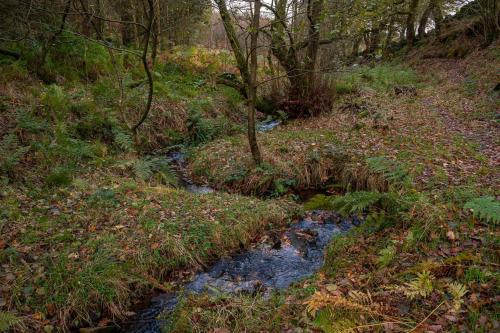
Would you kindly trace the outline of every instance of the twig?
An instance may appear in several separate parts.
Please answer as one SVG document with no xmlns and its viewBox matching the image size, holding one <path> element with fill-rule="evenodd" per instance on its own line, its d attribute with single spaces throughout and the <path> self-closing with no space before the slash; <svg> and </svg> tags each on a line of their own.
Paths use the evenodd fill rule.
<svg viewBox="0 0 500 333">
<path fill-rule="evenodd" d="M 433 315 L 445 302 L 446 301 L 443 301 L 433 310 L 420 322 L 414 327 L 410 330 L 406 332 L 410 332 L 409 333 L 413 332 L 424 323 L 426 322 L 429 317 Z"/>
</svg>

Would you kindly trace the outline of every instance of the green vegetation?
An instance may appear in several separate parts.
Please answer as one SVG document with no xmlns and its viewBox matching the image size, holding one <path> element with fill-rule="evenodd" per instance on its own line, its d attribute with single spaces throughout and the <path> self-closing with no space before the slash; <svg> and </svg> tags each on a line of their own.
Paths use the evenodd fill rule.
<svg viewBox="0 0 500 333">
<path fill-rule="evenodd" d="M 500 224 L 500 203 L 491 196 L 476 198 L 469 201 L 465 204 L 464 208 L 471 210 L 474 216 L 489 222 L 496 224 Z"/>
<path fill-rule="evenodd" d="M 11 292 L 9 302 L 14 305 L 23 304 L 35 312 L 57 311 L 61 323 L 78 326 L 90 322 L 95 311 L 110 310 L 124 312 L 130 305 L 130 295 L 137 297 L 151 288 L 151 281 L 163 281 L 166 276 L 176 269 L 195 269 L 221 255 L 247 245 L 261 231 L 279 226 L 288 221 L 288 216 L 295 214 L 293 206 L 285 202 L 265 202 L 255 199 L 223 194 L 202 196 L 164 187 L 150 187 L 134 181 L 130 178 L 122 179 L 103 171 L 101 180 L 89 175 L 81 175 L 92 181 L 92 185 L 82 190 L 73 185 L 59 189 L 49 198 L 44 198 L 43 193 L 33 194 L 29 201 L 37 202 L 36 206 L 30 207 L 27 214 L 17 214 L 21 199 L 16 199 L 21 193 L 14 189 L 2 199 L 3 215 L 8 219 L 10 226 L 7 240 L 16 238 L 15 247 L 0 250 L 3 266 L 13 279 L 6 282 Z M 51 248 L 49 252 L 43 251 L 47 247 Z M 15 226 L 23 226 L 24 231 Z M 29 254 L 30 262 L 26 263 Z"/>
<path fill-rule="evenodd" d="M 140 109 L 144 93 L 144 83 L 134 86 L 141 77 L 137 62 L 125 57 L 118 60 L 131 69 L 123 79 L 127 97 L 119 104 L 120 93 L 105 49 L 92 43 L 79 43 L 71 57 L 59 57 L 68 50 L 56 48 L 51 51 L 45 74 L 65 80 L 46 85 L 34 79 L 24 70 L 30 60 L 25 58 L 1 65 L 2 121 L 6 126 L 0 141 L 0 178 L 2 189 L 0 193 L 0 253 L 2 290 L 0 326 L 2 331 L 12 327 L 18 330 L 45 330 L 48 317 L 57 329 L 92 325 L 98 316 L 105 315 L 112 320 L 122 320 L 134 301 L 156 288 L 171 289 L 168 282 L 174 271 L 190 272 L 205 266 L 216 258 L 247 246 L 258 234 L 289 222 L 297 211 L 296 206 L 286 201 L 269 201 L 224 194 L 201 196 L 178 189 L 178 177 L 165 157 L 142 152 L 172 145 L 195 146 L 219 137 L 242 132 L 242 100 L 227 88 L 211 84 L 211 75 L 221 70 L 216 63 L 222 58 L 204 50 L 194 49 L 173 51 L 155 69 L 157 91 L 152 115 L 144 125 L 149 130 L 140 132 L 136 141 L 126 126 L 121 109 L 124 105 L 133 112 Z M 216 60 L 208 71 L 205 65 L 208 58 Z M 86 67 L 76 66 L 84 58 Z M 5 305 L 12 312 L 2 312 Z M 75 38 L 65 37 L 70 44 Z"/>
<path fill-rule="evenodd" d="M 377 91 L 384 92 L 390 91 L 396 86 L 401 86 L 414 85 L 418 82 L 416 74 L 410 69 L 398 66 L 385 65 L 377 65 L 373 67 L 366 67 L 362 66 L 355 68 L 348 72 L 342 74 L 335 79 L 335 90 L 340 95 L 353 93 L 363 89 L 369 88 Z"/>
<path fill-rule="evenodd" d="M 370 100 L 362 99 L 353 91 L 340 98 L 331 113 L 313 119 L 293 122 L 261 135 L 262 149 L 275 174 L 285 174 L 298 185 L 306 170 L 311 170 L 307 157 L 314 148 L 319 161 L 327 159 L 327 145 L 341 146 L 344 156 L 337 169 L 325 169 L 326 187 L 340 195 L 316 195 L 304 205 L 304 209 L 334 209 L 344 214 L 361 213 L 366 216 L 365 224 L 345 235 L 335 237 L 328 248 L 323 269 L 318 275 L 299 284 L 298 289 L 305 285 L 317 292 L 313 295 L 293 295 L 295 287 L 274 296 L 289 300 L 284 304 L 268 301 L 267 305 L 283 316 L 273 320 L 281 322 L 280 328 L 290 325 L 304 329 L 316 328 L 328 332 L 368 325 L 378 326 L 392 320 L 398 329 L 409 330 L 419 325 L 419 321 L 433 313 L 427 320 L 448 330 L 457 325 L 439 317 L 453 318 L 470 330 L 487 330 L 492 324 L 483 318 L 493 318 L 498 310 L 495 305 L 482 303 L 475 296 L 492 301 L 498 291 L 497 256 L 492 249 L 498 241 L 497 219 L 498 201 L 494 196 L 499 190 L 492 180 L 498 178 L 498 170 L 488 163 L 493 157 L 487 148 L 479 150 L 473 138 L 467 137 L 461 126 L 469 121 L 469 116 L 448 101 L 448 97 L 482 105 L 484 99 L 479 94 L 472 97 L 456 94 L 457 89 L 462 89 L 460 82 L 445 84 L 418 72 L 393 81 L 384 79 L 400 75 L 402 67 L 396 66 L 392 75 L 390 65 L 384 65 L 381 81 L 371 86 Z M 247 169 L 244 141 L 237 137 L 215 141 L 197 149 L 191 161 L 191 171 L 216 186 L 243 193 L 257 191 L 257 184 L 265 177 Z M 395 95 L 391 87 L 400 84 L 414 84 L 418 94 Z M 477 74 L 479 87 L 492 75 L 474 65 L 469 70 Z M 393 307 L 390 313 L 380 312 L 379 304 L 403 304 L 408 307 L 403 312 Z M 205 164 L 217 165 L 217 172 L 206 171 L 198 167 Z M 256 311 L 248 321 L 249 326 L 254 318 L 266 318 L 264 311 Z M 212 304 L 202 297 L 194 301 L 197 307 L 204 308 L 203 304 Z M 449 118 L 443 119 L 434 109 L 446 108 Z M 203 310 L 204 315 L 208 311 L 212 322 L 217 320 L 216 310 Z M 231 297 L 223 303 L 229 305 L 238 304 L 239 297 Z M 305 311 L 308 318 L 295 323 L 290 317 L 299 317 Z M 483 146 L 496 147 L 496 142 L 484 138 Z M 474 56 L 489 58 L 494 49 Z M 436 68 L 435 75 L 449 75 L 446 70 Z M 287 173 L 290 164 L 302 172 Z M 238 183 L 227 175 L 235 175 L 244 182 Z M 307 151 L 300 151 L 296 147 L 311 146 Z M 466 311 L 472 319 L 460 319 Z M 431 108 L 423 107 L 430 99 L 433 103 Z M 481 112 L 489 113 L 489 107 L 481 107 Z M 456 119 L 451 130 L 448 120 Z M 194 313 L 189 322 L 197 322 Z M 329 159 L 326 165 L 334 166 Z M 253 184 L 251 191 L 245 187 Z"/>
<path fill-rule="evenodd" d="M 499 327 L 500 232 L 498 111 L 499 77 L 498 7 L 495 1 L 471 1 L 461 8 L 455 1 L 296 1 L 264 1 L 266 16 L 259 18 L 259 1 L 249 2 L 250 10 L 233 7 L 240 1 L 108 0 L 22 2 L 9 0 L 0 1 L 0 256 L 0 332 L 69 332 L 85 327 L 113 327 L 130 321 L 149 295 L 173 291 L 181 299 L 162 329 L 167 332 L 337 332 L 341 331 L 442 332 L 490 332 Z M 251 293 L 182 295 L 183 286 L 195 275 L 221 258 L 266 244 L 266 252 L 295 243 L 317 244 L 315 230 L 293 230 L 294 235 L 277 237 L 301 216 L 316 222 L 342 219 L 341 230 L 350 222 L 354 227 L 335 235 L 326 248 L 323 265 L 315 274 L 284 289 Z M 257 119 L 280 119 L 280 126 L 255 136 L 252 118 L 257 110 Z M 208 185 L 218 191 L 204 194 L 189 192 L 198 185 Z M 171 152 L 182 152 L 185 160 L 173 160 Z M 289 10 L 294 20 L 281 20 Z"/>
</svg>

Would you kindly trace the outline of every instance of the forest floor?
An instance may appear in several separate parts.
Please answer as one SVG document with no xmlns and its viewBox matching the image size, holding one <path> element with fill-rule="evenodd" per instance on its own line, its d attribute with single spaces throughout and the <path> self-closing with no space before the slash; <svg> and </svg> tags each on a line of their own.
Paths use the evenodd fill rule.
<svg viewBox="0 0 500 333">
<path fill-rule="evenodd" d="M 240 331 L 244 328 L 250 332 L 318 330 L 337 332 L 346 330 L 448 332 L 468 331 L 485 332 L 499 330 L 499 231 L 497 225 L 475 218 L 463 205 L 471 199 L 487 195 L 498 198 L 500 173 L 499 98 L 495 87 L 498 81 L 499 44 L 486 50 L 478 51 L 463 59 L 410 59 L 410 68 L 384 64 L 358 70 L 339 80 L 342 92 L 333 111 L 316 118 L 291 122 L 259 137 L 266 165 L 259 170 L 250 168 L 250 156 L 244 136 L 220 139 L 197 149 L 191 163 L 192 175 L 218 188 L 233 192 L 277 195 L 285 187 L 299 192 L 309 187 L 324 186 L 333 193 L 356 190 L 392 192 L 401 198 L 408 196 L 409 208 L 392 220 L 378 214 L 348 236 L 339 236 L 329 247 L 324 267 L 317 275 L 270 299 L 246 296 L 192 297 L 178 313 L 178 325 L 173 329 L 180 332 L 190 327 L 195 331 Z M 310 202 L 306 207 L 320 207 L 323 197 Z M 394 86 L 403 87 L 403 94 L 394 93 Z"/>
<path fill-rule="evenodd" d="M 196 145 L 220 136 L 242 133 L 245 110 L 240 108 L 241 98 L 236 92 L 214 84 L 210 65 L 218 72 L 222 71 L 221 56 L 196 48 L 173 52 L 155 68 L 156 92 L 152 111 L 138 138 L 139 148 L 123 125 L 115 76 L 105 68 L 106 51 L 93 45 L 75 45 L 91 52 L 78 52 L 73 56 L 59 57 L 53 68 L 58 81 L 48 86 L 33 77 L 22 60 L 2 59 L 0 69 L 0 218 L 0 331 L 13 330 L 22 332 L 65 330 L 123 321 L 132 316 L 131 310 L 154 290 L 170 290 L 220 257 L 247 247 L 268 230 L 281 228 L 299 214 L 301 207 L 287 199 L 265 200 L 254 197 L 217 193 L 201 196 L 184 190 L 166 155 L 165 147 Z M 128 122 L 138 116 L 143 108 L 146 87 L 141 82 L 140 64 L 131 63 L 123 82 L 127 96 L 123 103 L 130 111 Z M 79 61 L 79 54 L 96 54 L 95 66 L 76 72 L 70 61 Z M 89 76 L 89 72 L 101 71 L 97 78 Z"/>
<path fill-rule="evenodd" d="M 253 169 L 244 132 L 242 102 L 235 92 L 215 85 L 212 74 L 221 71 L 215 57 L 201 53 L 185 61 L 185 55 L 162 61 L 156 69 L 157 89 L 153 111 L 139 139 L 141 149 L 152 153 L 148 156 L 139 154 L 121 125 L 112 75 L 84 85 L 79 81 L 62 80 L 50 87 L 34 80 L 19 63 L 2 63 L 0 89 L 1 144 L 0 239 L 0 330 L 37 331 L 92 325 L 102 326 L 131 317 L 137 302 L 154 289 L 168 291 L 220 257 L 250 246 L 269 230 L 282 228 L 302 213 L 303 207 L 296 203 L 297 193 L 312 189 L 337 195 L 356 190 L 386 193 L 399 197 L 396 215 L 389 216 L 379 209 L 371 210 L 364 225 L 334 240 L 327 250 L 324 268 L 318 274 L 268 298 L 258 295 L 197 295 L 182 301 L 173 315 L 170 330 L 180 332 L 266 332 L 337 331 L 354 327 L 394 331 L 491 331 L 499 328 L 499 235 L 497 226 L 479 219 L 462 206 L 477 197 L 498 195 L 499 159 L 497 69 L 500 55 L 498 44 L 459 60 L 412 60 L 410 66 L 395 62 L 362 66 L 337 79 L 337 97 L 333 111 L 311 119 L 291 121 L 259 137 L 265 164 Z M 175 176 L 155 150 L 168 145 L 182 145 L 188 149 L 190 175 L 198 181 L 216 187 L 220 192 L 200 196 L 175 187 Z M 131 110 L 141 110 L 145 87 L 129 88 L 125 105 Z M 131 75 L 124 80 L 131 87 L 143 76 L 131 66 Z M 323 198 L 306 204 L 306 208 L 320 205 Z M 210 72 L 199 64 L 215 64 Z M 406 87 L 401 94 L 395 94 L 394 87 Z"/>
</svg>

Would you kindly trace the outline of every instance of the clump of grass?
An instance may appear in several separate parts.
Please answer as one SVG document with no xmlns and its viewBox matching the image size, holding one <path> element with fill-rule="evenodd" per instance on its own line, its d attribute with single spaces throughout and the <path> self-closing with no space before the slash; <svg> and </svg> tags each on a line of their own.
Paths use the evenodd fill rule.
<svg viewBox="0 0 500 333">
<path fill-rule="evenodd" d="M 347 94 L 355 92 L 363 87 L 368 87 L 381 92 L 387 92 L 393 89 L 394 86 L 403 85 L 415 85 L 417 82 L 417 75 L 412 69 L 402 67 L 382 64 L 371 67 L 362 66 L 342 75 L 336 80 L 335 86 L 337 94 Z"/>
<path fill-rule="evenodd" d="M 251 332 L 270 331 L 274 332 L 281 331 L 284 326 L 288 324 L 299 324 L 292 312 L 292 308 L 297 308 L 297 306 L 286 301 L 285 295 L 275 294 L 266 299 L 262 294 L 252 295 L 220 295 L 216 296 L 204 295 L 191 296 L 182 302 L 175 312 L 173 317 L 169 316 L 167 323 L 170 323 L 163 328 L 168 332 L 184 332 L 188 331 L 199 332 L 213 331 L 219 329 L 227 329 L 228 331 L 235 332 L 247 331 Z M 289 295 L 290 299 L 294 295 Z M 288 292 L 292 293 L 292 289 Z"/>
<path fill-rule="evenodd" d="M 58 166 L 47 176 L 46 181 L 47 185 L 56 187 L 59 186 L 67 186 L 71 184 L 73 177 L 73 173 L 71 169 L 65 166 Z"/>
</svg>

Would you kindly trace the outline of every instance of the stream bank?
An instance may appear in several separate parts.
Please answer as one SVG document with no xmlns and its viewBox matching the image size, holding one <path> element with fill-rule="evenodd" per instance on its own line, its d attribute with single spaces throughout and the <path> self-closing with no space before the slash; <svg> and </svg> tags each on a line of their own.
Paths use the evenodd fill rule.
<svg viewBox="0 0 500 333">
<path fill-rule="evenodd" d="M 182 298 L 192 295 L 207 293 L 215 295 L 244 293 L 249 294 L 262 293 L 264 297 L 269 297 L 272 292 L 282 290 L 299 281 L 312 275 L 323 265 L 324 251 L 333 237 L 349 230 L 354 226 L 359 225 L 361 221 L 356 217 L 342 219 L 338 213 L 326 211 L 311 211 L 280 235 L 274 236 L 265 236 L 262 241 L 249 249 L 233 256 L 221 259 L 204 271 L 197 274 L 193 279 L 177 292 L 159 294 L 151 299 L 149 306 L 137 312 L 135 319 L 121 330 L 122 332 L 133 333 L 161 333 L 162 327 L 169 324 L 169 314 L 173 311 Z M 213 193 L 214 189 L 207 186 L 197 185 L 191 180 L 186 171 L 186 159 L 184 153 L 177 151 L 168 153 L 168 158 L 178 175 L 181 185 L 188 191 L 202 195 Z M 258 125 L 259 132 L 270 131 L 282 122 L 276 120 L 272 120 Z"/>
</svg>

